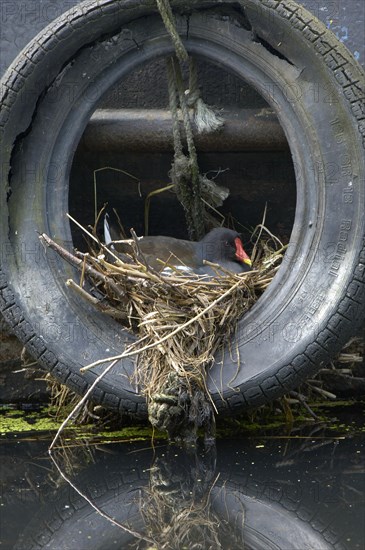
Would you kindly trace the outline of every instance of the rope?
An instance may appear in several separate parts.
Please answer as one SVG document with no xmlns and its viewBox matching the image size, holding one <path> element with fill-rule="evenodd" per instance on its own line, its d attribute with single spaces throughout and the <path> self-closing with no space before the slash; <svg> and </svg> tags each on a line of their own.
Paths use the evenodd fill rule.
<svg viewBox="0 0 365 550">
<path fill-rule="evenodd" d="M 180 132 L 180 127 L 178 117 L 178 110 L 177 93 L 175 81 L 174 70 L 174 66 L 172 58 L 168 58 L 166 63 L 168 87 L 169 105 L 172 114 L 173 130 L 173 136 L 175 156 L 179 156 L 183 154 L 183 149 L 181 137 Z"/>
<path fill-rule="evenodd" d="M 175 80 L 177 87 L 181 109 L 189 154 L 189 165 L 191 177 L 191 184 L 192 200 L 191 204 L 192 210 L 192 215 L 194 222 L 194 231 L 196 239 L 200 239 L 205 235 L 204 210 L 204 206 L 201 197 L 200 175 L 196 149 L 195 146 L 191 124 L 185 93 L 181 67 L 178 60 L 174 59 L 174 66 Z"/>
<path fill-rule="evenodd" d="M 176 59 L 173 59 L 174 72 L 180 104 L 183 120 L 191 166 L 192 185 L 194 193 L 199 192 L 199 170 L 196 150 L 194 142 L 193 135 L 185 93 L 181 67 L 179 63 Z"/>
<path fill-rule="evenodd" d="M 176 28 L 176 22 L 170 5 L 169 0 L 156 0 L 162 19 L 174 45 L 176 56 L 171 58 L 167 61 L 167 72 L 169 104 L 172 115 L 173 126 L 174 158 L 170 172 L 170 176 L 174 184 L 177 196 L 184 209 L 187 227 L 191 240 L 199 240 L 205 235 L 205 220 L 210 219 L 204 207 L 204 202 L 217 204 L 217 186 L 213 181 L 209 187 L 207 178 L 200 176 L 197 154 L 194 142 L 191 120 L 189 114 L 189 106 L 194 108 L 194 120 L 198 133 L 215 131 L 222 126 L 223 120 L 214 113 L 203 101 L 200 96 L 197 67 L 195 61 L 189 57 Z M 184 81 L 182 73 L 181 64 L 189 59 L 189 91 L 185 92 Z M 178 112 L 179 104 L 181 110 L 188 151 L 188 155 L 184 154 Z M 205 197 L 209 194 L 213 195 L 207 201 Z"/>
<path fill-rule="evenodd" d="M 167 59 L 167 69 L 169 102 L 169 106 L 172 114 L 173 128 L 174 154 L 174 160 L 171 167 L 170 176 L 175 186 L 177 196 L 184 209 L 187 227 L 190 238 L 194 239 L 196 231 L 193 214 L 192 197 L 190 187 L 191 175 L 189 159 L 184 155 L 179 123 L 178 112 L 177 94 L 173 58 Z"/>
<path fill-rule="evenodd" d="M 181 62 L 188 60 L 189 56 L 176 29 L 176 22 L 170 5 L 169 0 L 156 0 L 158 8 L 166 28 L 173 42 L 176 54 L 178 58 Z"/>
</svg>

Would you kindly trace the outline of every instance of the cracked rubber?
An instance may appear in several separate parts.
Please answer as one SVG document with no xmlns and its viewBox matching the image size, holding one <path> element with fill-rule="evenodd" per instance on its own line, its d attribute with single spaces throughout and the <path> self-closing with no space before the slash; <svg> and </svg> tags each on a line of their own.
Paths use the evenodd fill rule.
<svg viewBox="0 0 365 550">
<path fill-rule="evenodd" d="M 345 47 L 314 16 L 290 0 L 245 0 L 223 3 L 205 1 L 172 1 L 180 33 L 189 52 L 222 66 L 253 85 L 276 111 L 291 147 L 297 182 L 296 216 L 289 247 L 280 270 L 264 295 L 238 325 L 236 336 L 209 372 L 208 385 L 219 412 L 231 414 L 269 401 L 294 388 L 331 359 L 364 320 L 364 180 L 365 115 L 364 110 L 364 72 Z M 113 320 L 107 319 L 72 294 L 64 285 L 67 278 L 79 276 L 51 252 L 42 250 L 36 232 L 45 232 L 61 243 L 71 244 L 71 232 L 64 213 L 68 211 L 68 176 L 74 152 L 88 120 L 103 93 L 127 73 L 154 58 L 171 53 L 173 49 L 152 0 L 102 1 L 79 4 L 47 27 L 23 50 L 2 79 L 0 129 L 2 143 L 0 307 L 6 320 L 40 364 L 76 392 L 83 394 L 101 371 L 102 366 L 81 376 L 79 367 L 98 359 L 120 353 L 131 339 Z M 115 367 L 97 386 L 91 398 L 109 408 L 140 417 L 146 416 L 146 402 L 128 380 L 136 364 L 127 361 Z"/>
</svg>

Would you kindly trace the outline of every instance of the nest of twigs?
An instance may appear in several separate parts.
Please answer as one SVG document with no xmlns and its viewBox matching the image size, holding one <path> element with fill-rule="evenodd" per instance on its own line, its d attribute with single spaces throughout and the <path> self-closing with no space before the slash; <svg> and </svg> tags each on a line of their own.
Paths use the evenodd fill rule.
<svg viewBox="0 0 365 550">
<path fill-rule="evenodd" d="M 218 266 L 210 264 L 218 276 L 211 278 L 177 272 L 170 275 L 164 275 L 148 267 L 138 249 L 138 239 L 134 238 L 134 255 L 125 262 L 99 242 L 99 247 L 86 254 L 76 251 L 73 256 L 43 234 L 42 240 L 81 271 L 80 282 L 68 281 L 68 285 L 106 314 L 112 316 L 137 336 L 138 340 L 133 346 L 133 354 L 138 350 L 134 379 L 147 399 L 149 407 L 149 416 L 152 424 L 167 431 L 172 438 L 178 433 L 184 437 L 203 426 L 207 434 L 213 436 L 213 405 L 206 387 L 206 373 L 213 360 L 215 354 L 228 340 L 238 321 L 270 284 L 280 264 L 285 247 L 277 245 L 275 250 L 276 239 L 267 238 L 254 247 L 254 268 L 251 272 L 239 274 L 229 272 Z"/>
</svg>

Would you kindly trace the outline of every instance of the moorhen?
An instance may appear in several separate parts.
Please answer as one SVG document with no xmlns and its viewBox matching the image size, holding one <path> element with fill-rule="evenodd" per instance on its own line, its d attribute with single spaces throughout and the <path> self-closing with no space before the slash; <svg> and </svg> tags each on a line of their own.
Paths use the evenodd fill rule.
<svg viewBox="0 0 365 550">
<path fill-rule="evenodd" d="M 170 266 L 180 271 L 202 275 L 216 276 L 216 271 L 209 266 L 204 264 L 204 260 L 217 264 L 229 271 L 239 273 L 251 271 L 251 260 L 244 250 L 240 236 L 236 231 L 221 227 L 213 229 L 199 241 L 195 242 L 164 236 L 149 236 L 141 238 L 139 242 L 139 247 L 147 264 L 154 269 L 164 273 L 172 273 Z M 119 230 L 109 224 L 109 217 L 107 213 L 104 218 L 104 236 L 105 244 L 109 246 L 120 255 L 124 261 L 128 258 L 123 255 L 132 253 L 131 245 L 127 242 L 118 241 L 119 237 Z"/>
</svg>

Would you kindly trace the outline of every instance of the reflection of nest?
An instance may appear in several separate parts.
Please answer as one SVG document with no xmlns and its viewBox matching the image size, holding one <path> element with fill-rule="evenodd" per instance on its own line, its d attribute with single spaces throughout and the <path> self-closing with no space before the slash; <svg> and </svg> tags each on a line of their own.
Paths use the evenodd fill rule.
<svg viewBox="0 0 365 550">
<path fill-rule="evenodd" d="M 149 493 L 143 495 L 144 501 L 141 512 L 142 511 L 146 527 L 146 531 L 149 537 L 156 541 L 156 548 L 163 550 L 177 550 L 183 548 L 201 550 L 222 548 L 221 544 L 222 534 L 219 529 L 220 525 L 219 520 L 211 509 L 209 501 L 204 501 L 197 503 L 188 503 L 184 506 L 176 507 L 175 502 L 171 505 L 166 498 L 164 494 L 151 488 Z"/>
<path fill-rule="evenodd" d="M 182 466 L 177 459 L 171 456 L 162 459 L 158 459 L 151 471 L 150 484 L 149 488 L 143 491 L 140 501 L 140 509 L 145 525 L 145 534 L 154 541 L 153 547 L 140 541 L 136 544 L 138 549 L 179 550 L 185 548 L 191 550 L 218 550 L 224 548 L 244 548 L 243 531 L 243 523 L 238 530 L 233 528 L 227 520 L 220 518 L 214 510 L 211 500 L 211 493 L 215 483 L 214 474 L 214 469 L 206 469 L 198 456 L 194 455 L 195 460 Z"/>
<path fill-rule="evenodd" d="M 41 240 L 82 271 L 80 286 L 73 281 L 67 283 L 100 310 L 116 319 L 129 329 L 138 335 L 139 339 L 132 347 L 134 351 L 141 349 L 136 370 L 135 379 L 148 399 L 150 420 L 156 427 L 165 429 L 172 438 L 177 434 L 195 433 L 202 425 L 208 435 L 212 435 L 213 412 L 209 394 L 206 388 L 206 368 L 211 365 L 214 355 L 225 343 L 241 317 L 253 304 L 271 281 L 282 258 L 283 249 L 275 253 L 266 245 L 261 246 L 256 258 L 254 271 L 242 274 L 234 274 L 210 263 L 217 272 L 217 278 L 205 279 L 200 276 L 177 273 L 163 275 L 147 267 L 138 248 L 138 239 L 134 240 L 134 257 L 126 264 L 103 247 L 104 253 L 83 254 L 76 251 L 73 256 L 44 235 Z M 89 293 L 83 288 L 85 277 L 89 283 Z"/>
</svg>

